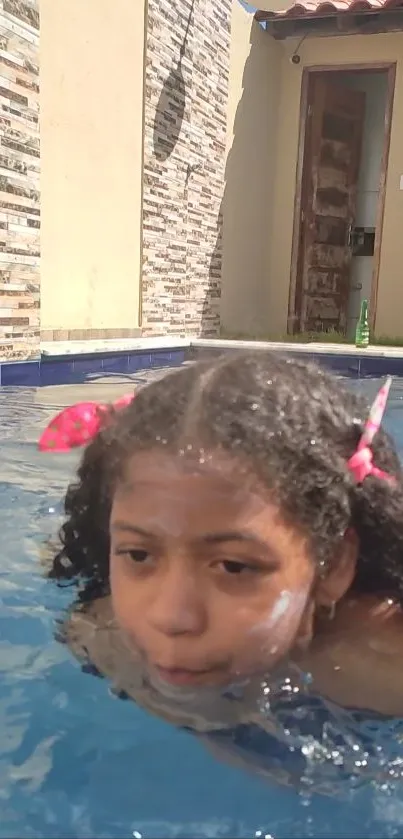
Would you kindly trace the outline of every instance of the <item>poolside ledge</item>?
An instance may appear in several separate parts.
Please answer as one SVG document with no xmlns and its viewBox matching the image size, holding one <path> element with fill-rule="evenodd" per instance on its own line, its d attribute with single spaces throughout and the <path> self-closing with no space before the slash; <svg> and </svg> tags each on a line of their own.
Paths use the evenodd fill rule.
<svg viewBox="0 0 403 839">
<path fill-rule="evenodd" d="M 89 341 L 43 342 L 41 346 L 41 356 L 62 357 L 74 355 L 90 355 L 99 353 L 126 352 L 156 350 L 163 351 L 168 349 L 181 347 L 186 349 L 222 351 L 229 350 L 245 350 L 280 351 L 293 354 L 306 353 L 310 355 L 349 355 L 369 357 L 403 358 L 403 347 L 385 347 L 372 345 L 364 349 L 356 347 L 352 344 L 315 343 L 273 342 L 215 339 L 189 338 L 166 337 L 100 340 Z"/>
<path fill-rule="evenodd" d="M 39 358 L 25 361 L 0 361 L 0 385 L 36 387 L 50 385 L 91 382 L 100 377 L 120 375 L 133 377 L 142 382 L 142 372 L 154 368 L 172 367 L 197 358 L 212 358 L 224 352 L 234 353 L 247 349 L 288 353 L 292 357 L 304 356 L 332 370 L 338 375 L 356 378 L 391 376 L 403 377 L 403 347 L 391 347 L 371 346 L 365 349 L 346 344 L 314 343 L 306 344 L 170 337 L 165 337 L 59 342 L 43 342 Z"/>
</svg>

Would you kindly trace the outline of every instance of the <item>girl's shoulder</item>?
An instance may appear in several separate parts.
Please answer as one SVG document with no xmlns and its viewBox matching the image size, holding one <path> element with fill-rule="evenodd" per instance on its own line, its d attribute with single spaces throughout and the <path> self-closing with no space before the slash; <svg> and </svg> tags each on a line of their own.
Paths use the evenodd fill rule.
<svg viewBox="0 0 403 839">
<path fill-rule="evenodd" d="M 403 654 L 403 613 L 400 605 L 388 598 L 379 598 L 364 596 L 347 601 L 340 609 L 334 621 L 329 622 L 317 636 L 301 662 L 302 668 L 311 673 L 316 691 L 344 708 L 358 708 L 390 717 L 403 718 L 403 672 L 401 666 Z"/>
</svg>

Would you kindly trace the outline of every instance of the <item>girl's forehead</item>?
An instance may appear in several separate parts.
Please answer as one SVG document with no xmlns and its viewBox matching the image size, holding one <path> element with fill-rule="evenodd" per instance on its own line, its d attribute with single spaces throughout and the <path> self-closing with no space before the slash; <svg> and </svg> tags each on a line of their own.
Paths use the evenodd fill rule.
<svg viewBox="0 0 403 839">
<path fill-rule="evenodd" d="M 187 513 L 194 508 L 216 514 L 255 518 L 272 504 L 267 492 L 239 470 L 236 463 L 224 456 L 211 456 L 205 453 L 205 458 L 201 460 L 188 454 L 176 455 L 163 452 L 149 453 L 144 452 L 133 456 L 127 463 L 122 481 L 117 485 L 113 508 L 136 509 L 137 513 L 144 511 L 149 507 L 158 508 L 177 508 Z"/>
<path fill-rule="evenodd" d="M 239 498 L 252 495 L 268 500 L 268 490 L 259 484 L 250 467 L 242 464 L 240 460 L 231 457 L 224 452 L 212 452 L 202 449 L 180 449 L 176 454 L 159 450 L 136 453 L 126 462 L 120 486 L 122 491 L 138 491 L 140 487 L 150 486 L 171 488 L 192 485 L 193 489 L 202 492 L 208 489 L 230 492 L 231 496 Z"/>
</svg>

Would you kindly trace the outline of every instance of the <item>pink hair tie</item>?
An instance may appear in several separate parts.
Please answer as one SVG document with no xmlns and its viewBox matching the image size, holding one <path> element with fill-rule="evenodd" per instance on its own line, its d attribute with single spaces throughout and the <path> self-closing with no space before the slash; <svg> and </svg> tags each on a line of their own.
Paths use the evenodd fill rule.
<svg viewBox="0 0 403 839">
<path fill-rule="evenodd" d="M 370 411 L 368 419 L 365 424 L 364 429 L 356 450 L 352 456 L 348 461 L 347 466 L 358 484 L 361 484 L 367 477 L 371 476 L 394 483 L 395 479 L 392 476 L 373 465 L 373 452 L 371 447 L 375 435 L 378 431 L 381 425 L 387 402 L 392 380 L 389 376 L 385 383 L 379 391 Z"/>
<path fill-rule="evenodd" d="M 354 476 L 357 483 L 360 484 L 369 476 L 377 477 L 383 480 L 394 480 L 391 476 L 373 465 L 373 452 L 368 446 L 359 451 L 357 450 L 349 460 L 348 463 L 348 468 Z"/>
<path fill-rule="evenodd" d="M 38 446 L 40 451 L 66 452 L 70 450 L 87 444 L 96 437 L 102 427 L 102 417 L 109 409 L 108 405 L 91 402 L 82 402 L 66 408 L 52 419 L 39 439 Z M 134 393 L 116 400 L 112 405 L 112 409 L 119 410 L 130 404 L 134 397 Z"/>
</svg>

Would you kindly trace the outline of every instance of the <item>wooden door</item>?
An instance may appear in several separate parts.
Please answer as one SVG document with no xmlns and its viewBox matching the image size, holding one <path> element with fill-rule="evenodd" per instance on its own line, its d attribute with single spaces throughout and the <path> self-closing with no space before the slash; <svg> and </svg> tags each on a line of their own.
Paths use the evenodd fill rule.
<svg viewBox="0 0 403 839">
<path fill-rule="evenodd" d="M 295 304 L 294 321 L 296 331 L 306 332 L 335 331 L 344 333 L 346 329 L 351 255 L 351 237 L 355 216 L 355 209 L 365 105 L 365 94 L 342 86 L 322 74 L 312 78 L 308 98 L 308 109 L 302 182 L 300 244 L 297 271 Z"/>
</svg>

